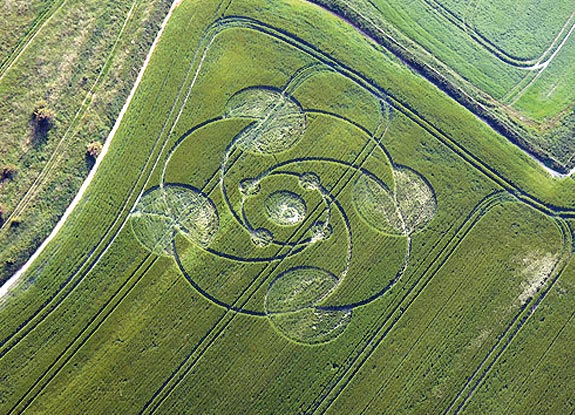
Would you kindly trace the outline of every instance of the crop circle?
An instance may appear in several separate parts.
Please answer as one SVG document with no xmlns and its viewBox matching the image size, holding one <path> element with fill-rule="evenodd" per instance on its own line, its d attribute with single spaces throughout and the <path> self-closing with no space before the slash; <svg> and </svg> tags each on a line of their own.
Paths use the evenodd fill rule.
<svg viewBox="0 0 575 415">
<path fill-rule="evenodd" d="M 291 226 L 300 223 L 305 219 L 307 208 L 305 201 L 298 195 L 289 191 L 276 191 L 268 196 L 264 202 L 267 215 L 269 220 L 278 225 L 287 226 Z"/>
<path fill-rule="evenodd" d="M 219 219 L 216 207 L 208 197 L 198 189 L 188 186 L 173 184 L 169 184 L 154 188 L 144 194 L 131 215 L 131 221 L 132 229 L 139 242 L 151 252 L 162 255 L 173 255 L 172 243 L 176 233 L 180 233 L 194 244 L 204 248 L 208 246 L 217 232 L 219 225 Z"/>
</svg>

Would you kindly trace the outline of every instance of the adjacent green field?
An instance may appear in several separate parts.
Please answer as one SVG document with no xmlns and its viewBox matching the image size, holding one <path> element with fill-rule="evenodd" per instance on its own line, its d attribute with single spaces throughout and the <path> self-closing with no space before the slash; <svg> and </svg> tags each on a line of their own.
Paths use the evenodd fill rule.
<svg viewBox="0 0 575 415">
<path fill-rule="evenodd" d="M 575 216 L 575 180 L 551 178 L 539 164 L 380 46 L 322 8 L 302 0 L 184 1 L 175 8 L 130 106 L 90 187 L 65 225 L 15 289 L 0 301 L 0 413 L 133 413 L 264 414 L 501 413 L 507 405 L 511 413 L 542 413 L 544 402 L 530 406 L 530 392 L 546 388 L 546 396 L 562 396 L 553 402 L 555 413 L 571 412 L 569 358 L 560 354 L 572 335 L 570 316 L 572 221 Z M 555 360 L 565 363 L 561 369 L 543 370 Z M 540 328 L 546 339 L 531 334 Z"/>
<path fill-rule="evenodd" d="M 318 4 L 347 17 L 353 24 L 393 50 L 423 74 L 477 114 L 489 120 L 513 142 L 536 156 L 548 166 L 564 174 L 573 168 L 573 104 L 575 97 L 569 81 L 573 69 L 575 10 L 569 1 L 543 2 L 531 0 L 513 1 L 468 1 L 415 0 L 408 5 L 400 1 L 377 1 L 359 0 L 352 2 L 333 0 L 317 0 Z M 567 130 L 560 124 L 568 124 Z"/>
<path fill-rule="evenodd" d="M 514 59 L 518 62 L 528 63 L 536 60 L 546 54 L 547 50 L 569 25 L 574 10 L 569 2 L 539 1 L 528 0 L 514 1 L 505 0 L 497 2 L 493 0 L 477 1 L 442 0 L 438 2 L 429 1 L 429 5 L 434 4 L 440 5 L 442 12 L 450 14 L 465 26 L 469 31 L 475 31 L 507 58 Z"/>
</svg>

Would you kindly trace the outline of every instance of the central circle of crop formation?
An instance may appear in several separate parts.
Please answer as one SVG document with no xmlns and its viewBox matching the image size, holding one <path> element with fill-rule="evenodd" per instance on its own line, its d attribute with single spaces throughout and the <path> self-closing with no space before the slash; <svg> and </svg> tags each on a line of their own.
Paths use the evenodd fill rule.
<svg viewBox="0 0 575 415">
<path fill-rule="evenodd" d="M 289 191 L 276 191 L 268 196 L 265 202 L 265 207 L 268 218 L 273 222 L 279 225 L 288 226 L 295 225 L 302 222 L 305 218 L 307 209 L 305 201 L 298 195 Z"/>
</svg>

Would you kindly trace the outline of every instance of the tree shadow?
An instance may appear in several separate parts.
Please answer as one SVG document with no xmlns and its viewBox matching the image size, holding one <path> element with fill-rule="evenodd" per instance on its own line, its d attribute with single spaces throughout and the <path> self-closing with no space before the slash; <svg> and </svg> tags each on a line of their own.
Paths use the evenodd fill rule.
<svg viewBox="0 0 575 415">
<path fill-rule="evenodd" d="M 89 154 L 90 153 L 85 153 L 85 156 L 84 156 L 86 167 L 90 170 L 93 168 L 96 162 L 96 158 Z"/>
</svg>

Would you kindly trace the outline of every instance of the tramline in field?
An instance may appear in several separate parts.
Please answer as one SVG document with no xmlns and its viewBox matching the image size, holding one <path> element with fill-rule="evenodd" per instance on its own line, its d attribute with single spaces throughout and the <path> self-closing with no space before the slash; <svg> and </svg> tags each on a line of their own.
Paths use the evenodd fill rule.
<svg viewBox="0 0 575 415">
<path fill-rule="evenodd" d="M 575 196 L 573 179 L 552 179 L 536 162 L 347 22 L 306 1 L 182 1 L 173 12 L 134 97 L 86 193 L 61 230 L 17 286 L 2 301 L 0 335 L 0 413 L 190 413 L 223 414 L 540 413 L 550 408 L 557 413 L 573 410 L 568 378 L 574 367 L 561 353 L 571 342 L 575 276 L 572 258 Z"/>
</svg>

